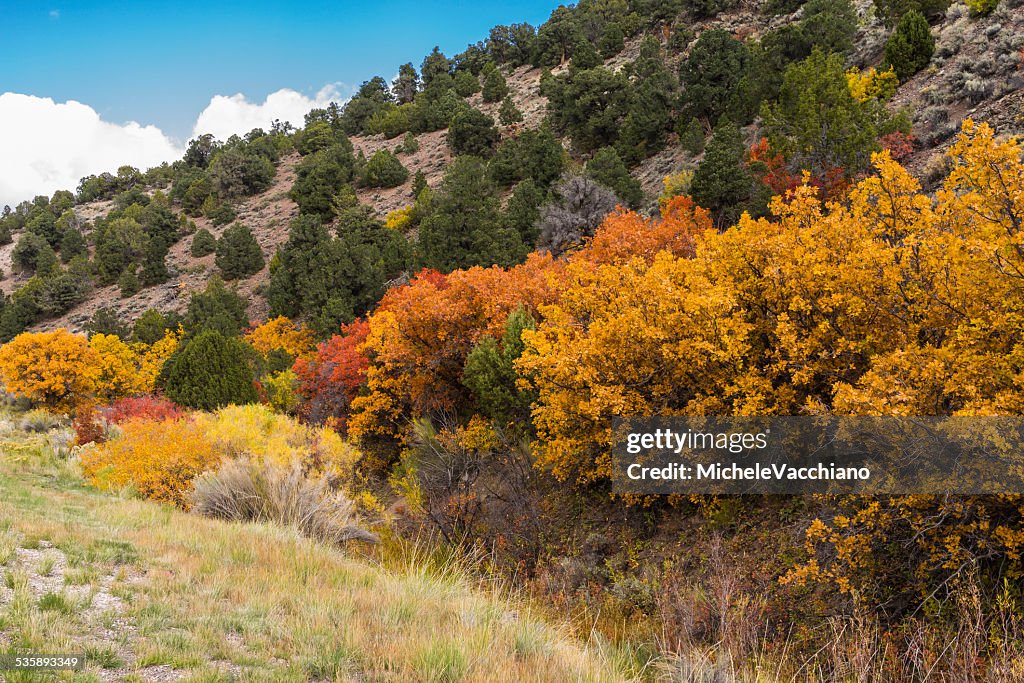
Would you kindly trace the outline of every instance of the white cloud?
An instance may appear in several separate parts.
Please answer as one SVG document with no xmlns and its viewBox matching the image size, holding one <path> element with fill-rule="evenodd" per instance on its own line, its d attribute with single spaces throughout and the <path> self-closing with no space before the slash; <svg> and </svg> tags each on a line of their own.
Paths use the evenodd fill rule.
<svg viewBox="0 0 1024 683">
<path fill-rule="evenodd" d="M 73 100 L 60 103 L 50 98 L 7 92 L 0 95 L 0 203 L 13 205 L 41 194 L 50 195 L 58 189 L 74 191 L 83 176 L 115 171 L 121 165 L 131 165 L 143 170 L 182 157 L 184 144 L 168 136 L 159 127 L 131 122 L 120 124 L 104 121 L 92 107 Z M 335 102 L 342 104 L 345 100 L 337 83 L 324 87 L 311 98 L 287 88 L 272 93 L 261 103 L 252 102 L 243 94 L 214 96 L 198 116 L 193 129 L 193 136 L 209 132 L 222 141 L 234 134 L 243 135 L 256 127 L 268 129 L 275 118 L 300 127 L 308 110 Z"/>
<path fill-rule="evenodd" d="M 57 103 L 52 99 L 8 92 L 0 94 L 0 183 L 0 204 L 14 204 L 40 194 L 50 194 L 59 189 L 75 190 L 81 177 L 106 171 L 114 172 L 119 166 L 127 164 L 143 169 L 180 157 L 182 149 L 158 128 L 131 122 L 120 124 L 103 121 L 94 109 L 76 101 Z"/>
<path fill-rule="evenodd" d="M 305 114 L 313 108 L 324 107 L 333 101 L 341 104 L 344 100 L 337 84 L 330 84 L 322 88 L 312 99 L 292 89 L 281 89 L 268 95 L 263 103 L 250 102 L 242 93 L 229 96 L 219 95 L 213 97 L 208 105 L 199 115 L 193 129 L 193 137 L 209 132 L 222 141 L 234 134 L 242 135 L 257 127 L 268 129 L 274 119 L 290 122 L 295 127 L 302 127 Z"/>
</svg>

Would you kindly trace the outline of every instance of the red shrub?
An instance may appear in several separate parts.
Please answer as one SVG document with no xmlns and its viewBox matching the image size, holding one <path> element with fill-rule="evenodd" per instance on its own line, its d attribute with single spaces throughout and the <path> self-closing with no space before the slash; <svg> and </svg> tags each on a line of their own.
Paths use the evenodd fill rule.
<svg viewBox="0 0 1024 683">
<path fill-rule="evenodd" d="M 90 443 L 103 443 L 106 439 L 106 432 L 104 423 L 102 418 L 92 403 L 87 403 L 78 407 L 73 424 L 73 428 L 76 434 L 75 445 L 82 445 Z"/>
<path fill-rule="evenodd" d="M 118 399 L 102 410 L 104 416 L 110 423 L 119 424 L 132 419 L 142 419 L 154 421 L 162 421 L 170 419 L 178 419 L 185 416 L 186 412 L 171 401 L 161 396 L 148 395 Z"/>
<path fill-rule="evenodd" d="M 299 358 L 292 367 L 299 380 L 298 391 L 303 400 L 302 415 L 306 420 L 316 423 L 327 423 L 340 428 L 344 427 L 351 403 L 365 379 L 369 360 L 358 348 L 366 340 L 370 325 L 364 320 L 358 320 L 342 327 L 340 335 L 334 335 L 326 342 L 319 344 L 315 355 L 311 358 Z"/>
</svg>

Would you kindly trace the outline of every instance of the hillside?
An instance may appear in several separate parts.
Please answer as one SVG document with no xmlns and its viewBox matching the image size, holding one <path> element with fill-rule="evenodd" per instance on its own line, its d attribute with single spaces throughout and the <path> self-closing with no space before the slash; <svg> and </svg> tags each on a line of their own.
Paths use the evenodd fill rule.
<svg viewBox="0 0 1024 683">
<path fill-rule="evenodd" d="M 813 431 L 861 417 L 942 420 L 941 435 L 1013 473 L 1022 458 L 1001 430 L 1024 430 L 1024 140 L 1024 10 L 1013 0 L 582 0 L 555 10 L 543 25 L 499 25 L 455 56 L 439 50 L 364 81 L 350 100 L 222 140 L 200 134 L 174 163 L 88 176 L 74 189 L 24 201 L 0 214 L 0 394 L 13 416 L 1 424 L 0 499 L 0 561 L 13 562 L 0 633 L 45 624 L 70 638 L 48 614 L 83 594 L 36 595 L 56 588 L 44 568 L 77 580 L 76 554 L 98 546 L 82 581 L 135 621 L 123 632 L 92 618 L 74 627 L 117 651 L 96 650 L 129 677 L 157 665 L 190 670 L 196 680 L 261 678 L 237 667 L 271 666 L 280 680 L 471 680 L 804 681 L 812 683 L 1024 681 L 1024 493 L 993 477 L 934 479 L 923 474 L 946 442 L 918 439 L 908 451 L 878 440 L 913 482 L 856 447 L 876 435 L 852 428 L 854 478 L 830 461 L 841 439 L 799 440 L 742 421 L 803 418 Z M 528 603 L 568 621 L 566 632 L 518 633 Z M 635 428 L 633 418 L 654 418 L 705 443 L 661 451 L 662 428 Z M 804 451 L 819 467 L 764 468 L 758 438 L 779 440 L 787 467 Z M 121 579 L 99 547 L 105 541 L 134 549 Z M 715 458 L 709 475 L 680 476 L 690 456 Z M 511 584 L 522 599 L 500 600 L 474 583 Z M 211 661 L 188 650 L 211 639 L 229 643 Z M 384 541 L 372 550 L 349 544 L 371 529 Z"/>
<path fill-rule="evenodd" d="M 471 589 L 455 565 L 431 567 L 411 546 L 407 558 L 396 555 L 385 568 L 377 560 L 315 544 L 280 526 L 232 524 L 209 520 L 149 502 L 98 494 L 85 488 L 65 446 L 72 436 L 65 428 L 27 434 L 17 426 L 20 416 L 4 413 L 0 429 L 0 653 L 23 651 L 85 655 L 89 666 L 73 680 L 158 682 L 251 680 L 366 681 L 622 681 L 610 663 L 528 612 L 525 606 Z M 8 682 L 39 679 L 6 672 Z"/>
<path fill-rule="evenodd" d="M 903 81 L 887 105 L 891 111 L 909 111 L 913 124 L 913 148 L 900 160 L 929 186 L 943 171 L 942 155 L 963 118 L 971 117 L 991 123 L 1002 134 L 1023 132 L 1024 74 L 1020 65 L 1024 47 L 1024 15 L 1003 5 L 987 17 L 972 16 L 963 5 L 954 5 L 932 26 L 937 45 L 931 63 L 910 79 Z M 61 314 L 33 324 L 32 329 L 68 328 L 81 331 L 99 308 L 108 308 L 129 322 L 149 308 L 183 313 L 193 292 L 201 290 L 216 271 L 213 256 L 191 257 L 188 237 L 171 246 L 167 257 L 168 279 L 123 299 L 116 285 L 99 285 Z M 758 3 L 744 2 L 734 9 L 706 19 L 688 19 L 686 14 L 627 39 L 620 51 L 602 63 L 617 72 L 636 59 L 644 38 L 654 35 L 666 48 L 665 63 L 673 72 L 680 68 L 702 31 L 720 27 L 742 40 L 755 41 L 771 32 L 800 21 L 803 10 L 772 16 Z M 267 262 L 287 240 L 289 223 L 300 211 L 289 195 L 301 157 L 293 151 L 281 156 L 271 186 L 236 203 L 237 219 L 252 230 Z M 416 202 L 411 187 L 416 172 L 422 172 L 429 187 L 438 188 L 453 157 L 445 129 L 416 135 L 418 151 L 396 153 L 409 172 L 408 179 L 394 188 L 355 187 L 357 198 L 383 220 L 386 215 Z M 511 97 L 524 116 L 523 123 L 499 127 L 503 138 L 515 137 L 521 130 L 539 127 L 547 116 L 548 100 L 541 92 L 540 81 L 545 69 L 526 65 L 503 68 Z M 676 133 L 670 133 L 664 148 L 639 161 L 629 172 L 640 181 L 645 197 L 643 205 L 650 210 L 666 176 L 687 169 L 695 169 L 703 159 L 680 148 Z M 881 20 L 876 6 L 869 0 L 855 3 L 858 24 L 846 62 L 849 67 L 864 68 L 881 64 L 884 44 L 891 31 Z M 255 321 L 266 317 L 269 310 L 264 295 L 270 274 L 266 268 L 235 283 L 249 306 L 249 317 Z M 32 272 L 16 273 L 11 255 L 20 233 L 15 232 L 12 243 L 0 246 L 0 289 L 9 295 L 27 281 Z M 354 152 L 367 158 L 380 149 L 400 150 L 403 138 L 360 134 L 349 136 Z M 74 209 L 88 239 L 90 222 L 107 214 L 113 205 L 109 199 L 78 204 Z M 465 99 L 469 105 L 497 120 L 500 102 L 484 102 L 479 92 Z M 219 236 L 226 226 L 215 226 L 207 216 L 190 214 L 195 226 Z M 563 133 L 560 141 L 579 165 L 590 156 L 575 152 L 571 138 Z M 762 135 L 760 118 L 744 131 L 749 145 Z M 568 72 L 570 60 L 549 69 L 556 76 Z M 681 33 L 687 36 L 680 42 L 673 37 Z"/>
</svg>

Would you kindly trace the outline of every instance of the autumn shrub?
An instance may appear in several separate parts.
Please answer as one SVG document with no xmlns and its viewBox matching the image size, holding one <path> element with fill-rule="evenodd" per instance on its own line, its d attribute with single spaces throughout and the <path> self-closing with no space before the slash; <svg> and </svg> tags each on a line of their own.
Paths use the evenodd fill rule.
<svg viewBox="0 0 1024 683">
<path fill-rule="evenodd" d="M 265 405 L 227 406 L 213 413 L 200 413 L 195 416 L 195 423 L 201 427 L 206 438 L 225 458 L 253 457 L 286 465 L 297 462 L 305 471 L 325 474 L 340 481 L 349 481 L 359 452 L 334 431 L 325 427 L 306 426 L 287 416 L 275 413 Z"/>
<path fill-rule="evenodd" d="M 297 393 L 301 397 L 303 418 L 310 422 L 344 429 L 352 403 L 365 381 L 370 359 L 358 348 L 367 338 L 369 326 L 364 319 L 341 327 L 341 333 L 318 345 L 314 355 L 297 359 L 293 367 L 294 375 L 298 382 Z"/>
<path fill-rule="evenodd" d="M 75 445 L 82 445 L 90 443 L 103 443 L 106 439 L 106 427 L 101 415 L 92 404 L 84 404 L 78 408 L 72 424 L 75 434 Z"/>
<path fill-rule="evenodd" d="M 119 436 L 82 453 L 80 457 L 83 474 L 92 485 L 104 490 L 115 490 L 130 486 L 143 497 L 184 507 L 188 507 L 188 492 L 195 477 L 207 470 L 215 468 L 224 456 L 205 435 L 203 427 L 193 420 L 183 418 L 156 421 L 140 419 L 130 420 L 121 425 Z"/>
<path fill-rule="evenodd" d="M 109 422 L 113 424 L 120 424 L 133 420 L 149 420 L 154 421 L 177 420 L 185 417 L 186 411 L 171 401 L 161 396 L 154 395 L 139 396 L 120 398 L 100 410 L 100 414 Z"/>
<path fill-rule="evenodd" d="M 333 488 L 325 476 L 307 476 L 298 462 L 282 463 L 247 457 L 228 460 L 218 470 L 204 474 L 195 481 L 189 499 L 194 511 L 207 516 L 234 521 L 273 522 L 294 526 L 304 535 L 326 542 L 341 544 L 354 540 L 377 542 L 376 536 L 358 526 L 354 504 L 344 493 Z"/>
</svg>

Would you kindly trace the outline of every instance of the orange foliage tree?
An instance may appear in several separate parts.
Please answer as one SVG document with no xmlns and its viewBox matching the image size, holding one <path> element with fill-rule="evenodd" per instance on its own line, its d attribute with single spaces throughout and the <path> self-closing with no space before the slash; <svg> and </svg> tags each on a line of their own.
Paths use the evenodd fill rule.
<svg viewBox="0 0 1024 683">
<path fill-rule="evenodd" d="M 559 266 L 550 255 L 532 254 L 524 264 L 506 270 L 497 266 L 486 268 L 477 267 L 443 276 L 430 272 L 422 273 L 405 286 L 390 290 L 369 320 L 369 334 L 362 348 L 371 360 L 367 373 L 367 393 L 354 399 L 350 430 L 357 436 L 380 434 L 392 437 L 400 435 L 413 415 L 426 416 L 448 412 L 455 413 L 469 405 L 469 392 L 460 382 L 467 355 L 484 335 L 501 338 L 509 314 L 521 305 L 534 312 L 540 304 L 554 300 L 557 288 L 553 286 Z"/>
</svg>

